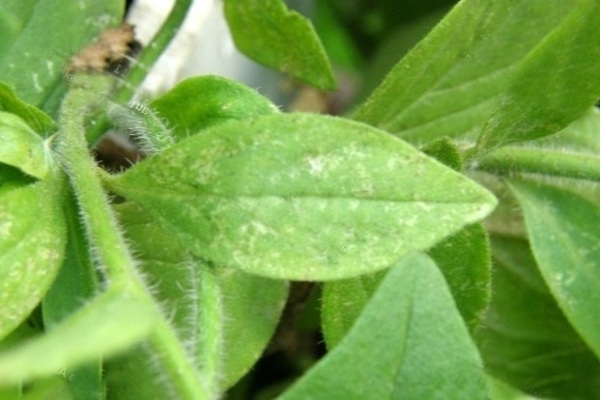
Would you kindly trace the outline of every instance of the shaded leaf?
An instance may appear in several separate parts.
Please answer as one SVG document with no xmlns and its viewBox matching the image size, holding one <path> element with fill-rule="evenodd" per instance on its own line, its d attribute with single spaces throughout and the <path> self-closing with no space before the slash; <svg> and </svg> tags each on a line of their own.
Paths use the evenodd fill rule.
<svg viewBox="0 0 600 400">
<path fill-rule="evenodd" d="M 504 91 L 520 61 L 551 33 L 581 2 L 577 0 L 569 0 L 553 3 L 551 8 L 545 0 L 532 0 L 525 2 L 473 0 L 463 0 L 433 30 L 430 34 L 399 62 L 355 115 L 356 119 L 395 133 L 411 141 L 423 143 L 445 136 L 453 137 L 477 132 L 498 105 L 499 97 Z"/>
<path fill-rule="evenodd" d="M 153 327 L 156 315 L 153 308 L 144 301 L 137 299 L 116 287 L 101 295 L 69 317 L 46 334 L 0 354 L 0 385 L 14 384 L 20 381 L 54 374 L 64 368 L 71 368 L 100 357 L 107 357 L 121 351 L 144 338 Z"/>
<path fill-rule="evenodd" d="M 527 56 L 516 71 L 506 92 L 501 97 L 499 107 L 487 123 L 477 142 L 478 151 L 485 152 L 506 144 L 519 141 L 531 140 L 556 133 L 585 113 L 600 98 L 600 76 L 597 72 L 597 68 L 600 63 L 600 28 L 600 2 L 593 0 L 582 0 L 574 11 L 536 47 Z"/>
<path fill-rule="evenodd" d="M 317 35 L 310 21 L 294 11 L 289 11 L 282 0 L 257 0 L 253 1 L 239 0 L 226 0 L 224 5 L 226 17 L 236 46 L 249 57 L 267 66 L 289 73 L 294 77 L 304 82 L 323 90 L 331 90 L 335 88 L 335 80 L 327 56 Z"/>
<path fill-rule="evenodd" d="M 486 216 L 495 205 L 495 199 L 485 190 L 459 174 L 430 159 L 403 142 L 368 126 L 336 118 L 313 115 L 293 114 L 269 116 L 250 121 L 242 121 L 221 125 L 181 141 L 170 149 L 146 160 L 120 175 L 112 177 L 107 183 L 113 191 L 138 203 L 194 253 L 219 265 L 240 268 L 248 272 L 275 278 L 306 280 L 341 279 L 386 268 L 400 257 L 415 249 L 425 249 L 461 228 Z"/>
<path fill-rule="evenodd" d="M 493 235 L 491 239 L 494 262 L 492 281 L 492 299 L 481 328 L 477 335 L 480 350 L 488 373 L 527 393 L 542 397 L 582 399 L 596 399 L 600 389 L 600 364 L 598 360 L 572 328 L 557 305 L 540 275 L 526 240 L 505 236 Z"/>
<path fill-rule="evenodd" d="M 597 307 L 600 302 L 600 212 L 600 206 L 576 194 L 538 183 L 513 181 L 509 184 L 516 195 L 523 210 L 533 251 L 543 277 L 559 305 L 569 321 L 594 352 L 600 358 L 600 321 L 595 315 Z"/>
<path fill-rule="evenodd" d="M 44 180 L 49 172 L 48 150 L 44 142 L 22 119 L 15 115 L 0 111 L 0 163 L 4 163 L 15 167 L 32 176 Z"/>
<path fill-rule="evenodd" d="M 452 298 L 442 276 L 435 265 L 428 257 L 419 254 L 404 258 L 390 270 L 346 337 L 291 388 L 280 397 L 284 399 L 383 399 L 387 398 L 426 399 L 485 399 L 487 389 L 478 353 L 463 322 L 453 304 Z"/>
<path fill-rule="evenodd" d="M 209 127 L 233 120 L 241 120 L 275 113 L 279 110 L 268 100 L 257 92 L 244 85 L 228 79 L 216 76 L 201 76 L 184 80 L 172 89 L 152 102 L 150 108 L 156 111 L 160 116 L 168 121 L 168 126 L 172 127 L 172 132 L 176 138 L 181 139 L 199 132 Z M 180 106 L 185 103 L 185 107 Z"/>
</svg>

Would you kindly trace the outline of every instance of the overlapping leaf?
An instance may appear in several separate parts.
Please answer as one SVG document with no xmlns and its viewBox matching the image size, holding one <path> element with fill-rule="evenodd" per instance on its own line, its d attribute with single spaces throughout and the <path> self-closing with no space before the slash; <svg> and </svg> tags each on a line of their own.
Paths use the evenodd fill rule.
<svg viewBox="0 0 600 400">
<path fill-rule="evenodd" d="M 600 363 L 570 325 L 552 297 L 539 272 L 527 241 L 521 238 L 493 235 L 491 240 L 495 267 L 492 280 L 492 300 L 477 338 L 488 373 L 521 390 L 545 398 L 595 398 L 600 389 Z"/>
<path fill-rule="evenodd" d="M 574 193 L 558 189 L 551 186 L 529 182 L 511 182 L 510 186 L 517 196 L 522 207 L 533 251 L 543 277 L 559 305 L 575 329 L 595 353 L 600 358 L 600 320 L 595 317 L 595 311 L 600 301 L 600 232 L 598 228 L 600 223 L 600 206 Z"/>
<path fill-rule="evenodd" d="M 479 355 L 460 316 L 453 304 L 451 296 L 442 276 L 433 262 L 423 254 L 403 258 L 397 265 L 391 268 L 368 304 L 345 338 L 287 392 L 282 395 L 282 399 L 382 399 L 390 398 L 409 399 L 485 399 L 487 390 Z"/>
<path fill-rule="evenodd" d="M 181 340 L 207 382 L 206 386 L 223 391 L 244 375 L 256 361 L 266 346 L 277 325 L 287 294 L 286 282 L 275 281 L 246 274 L 238 270 L 210 266 L 199 260 L 194 260 L 180 243 L 167 234 L 146 214 L 132 203 L 126 203 L 117 207 L 122 222 L 147 278 L 155 287 L 155 292 L 163 305 L 165 312 L 169 314 Z M 155 398 L 160 392 L 165 396 L 173 396 L 168 385 L 163 382 L 147 383 L 155 380 L 155 375 L 160 372 L 160 363 L 154 362 L 149 345 L 145 344 L 110 363 L 107 374 L 111 392 L 117 396 L 126 394 L 132 387 L 136 387 L 136 398 Z M 247 315 L 254 315 L 249 321 Z"/>
<path fill-rule="evenodd" d="M 16 384 L 24 380 L 55 374 L 63 369 L 68 369 L 82 364 L 123 350 L 144 338 L 151 330 L 156 318 L 154 311 L 147 303 L 127 294 L 119 289 L 106 292 L 75 313 L 44 335 L 0 354 L 0 385 Z"/>
<path fill-rule="evenodd" d="M 387 134 L 364 125 L 345 120 L 313 115 L 293 114 L 271 116 L 221 125 L 184 140 L 163 153 L 150 158 L 107 182 L 112 190 L 138 203 L 197 255 L 221 265 L 240 268 L 251 273 L 278 278 L 306 280 L 332 279 L 349 277 L 386 268 L 400 257 L 415 249 L 425 249 L 461 228 L 486 216 L 495 205 L 495 199 L 481 187 Z"/>
<path fill-rule="evenodd" d="M 499 103 L 499 97 L 505 90 L 520 62 L 551 35 L 554 29 L 570 18 L 572 12 L 586 2 L 570 0 L 553 3 L 551 7 L 544 0 L 534 0 L 516 3 L 509 0 L 492 1 L 480 0 L 466 0 L 459 3 L 435 29 L 401 61 L 392 70 L 381 85 L 356 113 L 356 119 L 396 133 L 410 141 L 425 142 L 444 136 L 455 136 L 478 131 Z M 576 69 L 563 71 L 567 64 L 554 65 L 544 64 L 541 71 L 533 71 L 526 86 L 535 81 L 537 72 L 549 76 L 557 72 L 568 74 L 570 80 L 578 79 L 581 85 L 589 80 Z M 588 58 L 588 53 L 597 51 L 597 39 L 589 37 L 575 45 L 564 46 L 563 52 L 580 52 L 580 59 L 595 65 L 594 56 Z M 569 98 L 561 95 L 559 101 L 569 103 Z M 595 24 L 579 30 L 589 29 L 593 31 Z M 524 77 L 514 85 L 522 85 Z M 594 87 L 586 88 L 588 95 Z M 546 87 L 543 92 L 551 89 Z"/>
</svg>

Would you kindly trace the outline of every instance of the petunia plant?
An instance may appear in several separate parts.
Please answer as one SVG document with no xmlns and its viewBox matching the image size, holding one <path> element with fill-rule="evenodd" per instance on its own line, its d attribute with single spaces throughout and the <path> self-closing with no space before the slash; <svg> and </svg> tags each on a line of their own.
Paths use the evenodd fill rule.
<svg viewBox="0 0 600 400">
<path fill-rule="evenodd" d="M 192 0 L 178 0 L 151 44 L 140 50 L 130 26 L 122 23 L 125 1 L 8 0 L 0 3 L 0 399 L 253 399 L 450 399 L 599 398 L 600 388 L 600 175 L 600 110 L 594 107 L 600 96 L 600 2 L 594 0 L 460 1 L 447 11 L 428 34 L 405 54 L 393 53 L 395 65 L 364 100 L 359 99 L 340 116 L 285 111 L 250 87 L 220 76 L 196 76 L 151 99 L 135 91 L 183 21 Z M 235 45 L 247 56 L 321 92 L 334 90 L 341 65 L 367 80 L 368 70 L 347 24 L 348 9 L 366 7 L 357 1 L 317 0 L 314 23 L 279 0 L 224 0 L 222 5 Z M 298 372 L 259 391 L 252 389 L 265 358 L 289 322 L 294 289 L 304 284 L 312 288 L 303 315 L 323 342 L 322 355 L 296 355 Z M 123 170 L 104 167 L 94 155 L 108 130 L 128 132 L 139 146 L 138 156 Z M 384 14 L 392 2 L 383 1 L 369 11 Z"/>
</svg>

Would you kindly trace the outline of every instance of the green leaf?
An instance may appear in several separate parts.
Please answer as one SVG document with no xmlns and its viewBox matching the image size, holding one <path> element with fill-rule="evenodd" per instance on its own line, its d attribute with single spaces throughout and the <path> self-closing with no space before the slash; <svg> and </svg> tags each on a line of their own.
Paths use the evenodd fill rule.
<svg viewBox="0 0 600 400">
<path fill-rule="evenodd" d="M 63 369 L 68 369 L 102 357 L 108 357 L 131 346 L 145 337 L 153 327 L 156 316 L 154 309 L 148 303 L 130 295 L 120 287 L 113 287 L 112 289 L 99 296 L 90 303 L 66 319 L 46 334 L 0 354 L 0 385 L 15 384 L 23 380 L 52 375 Z"/>
<path fill-rule="evenodd" d="M 282 395 L 281 399 L 384 399 L 388 398 L 409 399 L 481 399 L 486 397 L 486 386 L 479 356 L 466 328 L 453 303 L 452 298 L 441 274 L 433 262 L 426 256 L 418 254 L 403 258 L 397 265 L 391 268 L 374 295 L 346 337 L 291 388 Z"/>
<path fill-rule="evenodd" d="M 509 236 L 492 235 L 491 240 L 494 263 L 492 279 L 492 299 L 481 328 L 476 336 L 487 372 L 521 390 L 537 396 L 552 398 L 595 399 L 600 391 L 600 364 L 598 360 L 573 329 L 557 305 L 540 275 L 527 241 Z"/>
<path fill-rule="evenodd" d="M 536 47 L 529 53 L 516 72 L 506 93 L 502 95 L 499 107 L 487 123 L 477 142 L 478 151 L 485 152 L 506 144 L 519 141 L 531 140 L 556 133 L 581 116 L 597 101 L 600 94 L 600 76 L 597 72 L 597 68 L 600 63 L 600 49 L 597 44 L 600 40 L 600 2 L 593 0 L 581 0 L 577 9 L 570 13 L 562 24 L 554 30 Z"/>
<path fill-rule="evenodd" d="M 19 33 L 21 27 L 17 18 L 14 14 L 3 5 L 0 5 L 0 37 L 2 37 L 2 41 L 0 43 L 0 58 L 10 47 L 11 43 Z"/>
<path fill-rule="evenodd" d="M 53 120 L 46 114 L 37 108 L 20 100 L 10 88 L 9 86 L 2 82 L 0 82 L 0 111 L 3 111 L 17 115 L 27 123 L 38 135 L 46 137 L 57 130 L 57 127 Z"/>
<path fill-rule="evenodd" d="M 299 80 L 323 90 L 331 90 L 335 88 L 335 81 L 327 56 L 317 35 L 310 21 L 293 11 L 289 11 L 282 0 L 257 0 L 253 1 L 239 0 L 225 0 L 225 14 L 236 46 L 249 57 L 262 64 L 289 73 Z"/>
<path fill-rule="evenodd" d="M 0 189 L 0 311 L 0 338 L 4 337 L 20 324 L 38 304 L 56 277 L 63 258 L 66 239 L 64 217 L 60 208 L 59 188 L 50 182 L 40 182 L 23 187 Z"/>
<path fill-rule="evenodd" d="M 527 230 L 529 234 L 533 251 L 543 277 L 562 310 L 575 329 L 595 353 L 600 358 L 600 321 L 596 316 L 596 310 L 600 300 L 600 218 L 600 206 L 576 194 L 538 183 L 514 181 L 509 184 L 516 195 L 524 212 Z"/>
<path fill-rule="evenodd" d="M 83 0 L 75 2 L 65 2 L 61 0 L 39 0 L 32 10 L 21 2 L 11 0 L 6 5 L 7 9 L 20 16 L 24 27 L 8 51 L 0 55 L 0 75 L 5 82 L 9 84 L 22 99 L 39 107 L 48 99 L 54 90 L 58 88 L 68 59 L 105 29 L 116 25 L 121 21 L 124 8 L 124 0 L 109 0 L 105 1 Z M 65 90 L 67 86 L 63 84 L 61 90 Z M 24 11 L 16 11 L 21 7 Z"/>
<path fill-rule="evenodd" d="M 465 228 L 430 249 L 429 254 L 435 261 L 447 281 L 457 307 L 471 332 L 475 331 L 490 300 L 490 292 L 491 258 L 488 240 L 485 230 L 481 224 L 475 224 Z"/>
<path fill-rule="evenodd" d="M 210 266 L 191 257 L 184 246 L 164 232 L 154 220 L 131 202 L 116 206 L 122 223 L 147 279 L 178 332 L 179 336 L 206 379 L 208 363 L 216 366 L 210 384 L 223 391 L 232 385 L 252 367 L 268 343 L 278 323 L 287 295 L 287 283 L 245 274 L 238 270 Z M 169 396 L 163 381 L 149 386 L 147 382 L 154 379 L 158 366 L 145 346 L 120 357 L 109 364 L 107 374 L 111 392 L 124 396 L 132 385 L 137 387 L 136 398 L 157 398 L 157 392 Z M 253 314 L 251 320 L 246 317 Z"/>
<path fill-rule="evenodd" d="M 22 119 L 15 115 L 0 111 L 0 144 L 0 163 L 4 163 L 13 166 L 34 177 L 41 179 L 45 179 L 49 172 L 49 149 L 46 148 L 46 144 Z"/>
<path fill-rule="evenodd" d="M 217 76 L 201 76 L 184 80 L 172 89 L 152 102 L 150 108 L 156 111 L 158 115 L 167 120 L 174 136 L 179 140 L 197 133 L 209 127 L 233 120 L 240 120 L 253 118 L 278 112 L 277 108 L 268 100 L 257 92 L 237 82 Z M 180 106 L 185 103 L 185 107 Z"/>
<path fill-rule="evenodd" d="M 445 136 L 455 137 L 478 131 L 499 103 L 500 98 L 520 62 L 582 3 L 578 0 L 569 0 L 553 3 L 551 8 L 546 0 L 532 0 L 516 3 L 509 0 L 488 1 L 484 0 L 465 0 L 460 2 L 430 34 L 395 66 L 380 86 L 357 112 L 356 119 L 395 133 L 408 140 L 423 143 Z M 585 39 L 585 46 L 592 46 L 595 41 Z"/>
<path fill-rule="evenodd" d="M 328 349 L 331 350 L 341 341 L 351 328 L 378 287 L 385 275 L 386 271 L 380 271 L 375 273 L 362 275 L 358 277 L 350 279 L 327 282 L 323 285 L 323 292 L 321 310 L 321 320 L 323 335 Z"/>
<path fill-rule="evenodd" d="M 217 126 L 182 141 L 163 153 L 147 159 L 124 173 L 106 181 L 113 191 L 138 203 L 195 254 L 219 265 L 240 268 L 248 272 L 275 278 L 306 280 L 342 279 L 386 268 L 409 251 L 426 249 L 466 225 L 484 218 L 494 207 L 495 199 L 485 190 L 464 177 L 422 154 L 403 142 L 371 127 L 346 120 L 309 114 L 263 116 L 256 120 L 234 122 Z"/>
<path fill-rule="evenodd" d="M 490 389 L 490 396 L 491 400 L 536 400 L 540 398 L 531 396 L 530 396 L 521 392 L 507 384 L 499 380 L 495 379 L 491 377 L 488 377 L 488 385 Z"/>
</svg>

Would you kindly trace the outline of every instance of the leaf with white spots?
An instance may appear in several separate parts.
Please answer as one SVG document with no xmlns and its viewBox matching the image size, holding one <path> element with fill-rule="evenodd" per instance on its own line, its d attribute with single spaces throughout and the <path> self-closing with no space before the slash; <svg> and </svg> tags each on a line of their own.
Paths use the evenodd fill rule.
<svg viewBox="0 0 600 400">
<path fill-rule="evenodd" d="M 64 216 L 58 202 L 58 194 L 53 192 L 54 187 L 46 182 L 39 182 L 23 187 L 11 188 L 4 184 L 0 185 L 0 338 L 4 337 L 20 324 L 38 304 L 54 280 L 62 261 L 66 241 Z"/>
<path fill-rule="evenodd" d="M 20 169 L 24 172 L 36 178 L 43 179 L 47 176 L 49 169 L 49 165 L 46 161 L 46 147 L 44 142 L 22 119 L 15 115 L 0 111 L 0 162 Z"/>
<path fill-rule="evenodd" d="M 465 226 L 482 219 L 493 209 L 496 201 L 491 194 L 462 175 L 428 157 L 391 135 L 363 124 L 337 118 L 306 114 L 280 114 L 220 125 L 183 140 L 165 152 L 145 160 L 124 173 L 107 180 L 107 185 L 115 192 L 136 202 L 197 255 L 220 265 L 240 268 L 248 272 L 275 278 L 305 280 L 341 279 L 383 269 L 411 251 L 426 249 Z"/>
<path fill-rule="evenodd" d="M 562 310 L 571 324 L 598 357 L 600 357 L 600 320 L 597 316 L 600 297 L 600 205 L 573 193 L 543 184 L 522 181 L 510 183 L 510 187 L 516 195 L 523 210 L 533 252 L 543 277 Z"/>
</svg>

